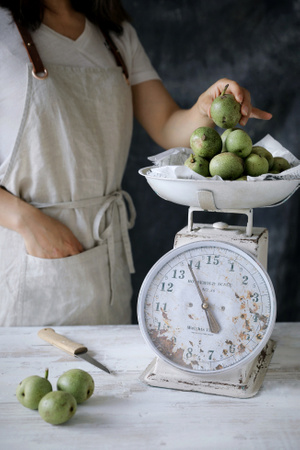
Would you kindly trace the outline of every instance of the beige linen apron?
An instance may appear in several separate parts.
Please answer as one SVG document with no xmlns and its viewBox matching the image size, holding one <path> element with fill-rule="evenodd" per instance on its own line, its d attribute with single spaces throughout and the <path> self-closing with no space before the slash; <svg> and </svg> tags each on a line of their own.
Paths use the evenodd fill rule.
<svg viewBox="0 0 300 450">
<path fill-rule="evenodd" d="M 118 67 L 108 69 L 47 65 L 49 76 L 41 81 L 32 76 L 32 65 L 28 64 L 26 101 L 21 125 L 10 161 L 0 168 L 0 174 L 3 178 L 2 185 L 8 190 L 68 226 L 86 249 L 82 254 L 60 259 L 40 259 L 27 254 L 22 237 L 13 231 L 0 227 L 0 326 L 84 325 L 130 323 L 131 317 L 131 287 L 130 272 L 134 272 L 128 232 L 134 221 L 135 213 L 130 196 L 121 189 L 121 182 L 128 155 L 132 131 L 132 106 L 131 91 L 122 74 L 122 69 Z M 127 217 L 127 209 L 131 218 Z"/>
</svg>

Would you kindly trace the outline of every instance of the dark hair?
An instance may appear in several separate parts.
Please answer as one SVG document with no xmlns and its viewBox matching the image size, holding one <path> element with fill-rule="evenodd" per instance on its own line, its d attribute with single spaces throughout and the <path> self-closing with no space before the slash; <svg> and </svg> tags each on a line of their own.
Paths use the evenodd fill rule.
<svg viewBox="0 0 300 450">
<path fill-rule="evenodd" d="M 71 5 L 76 11 L 80 12 L 86 16 L 86 18 L 96 25 L 105 29 L 108 31 L 113 31 L 120 35 L 123 31 L 122 22 L 127 21 L 131 21 L 130 17 L 123 7 L 120 0 L 71 0 Z M 39 27 L 43 19 L 45 5 L 43 0 L 0 0 L 0 6 L 9 9 L 14 19 L 27 28 L 33 31 Z"/>
</svg>

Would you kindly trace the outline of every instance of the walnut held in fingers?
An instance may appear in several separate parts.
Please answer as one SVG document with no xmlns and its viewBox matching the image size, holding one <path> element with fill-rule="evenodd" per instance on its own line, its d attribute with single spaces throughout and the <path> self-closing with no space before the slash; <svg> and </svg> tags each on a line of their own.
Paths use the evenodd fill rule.
<svg viewBox="0 0 300 450">
<path fill-rule="evenodd" d="M 226 91 L 230 84 L 227 84 L 224 89 L 220 96 L 217 97 L 212 103 L 210 112 L 213 120 L 216 125 L 223 129 L 231 128 L 235 127 L 239 122 L 242 116 L 241 111 L 241 105 L 237 102 L 235 98 L 232 94 L 226 93 Z"/>
</svg>

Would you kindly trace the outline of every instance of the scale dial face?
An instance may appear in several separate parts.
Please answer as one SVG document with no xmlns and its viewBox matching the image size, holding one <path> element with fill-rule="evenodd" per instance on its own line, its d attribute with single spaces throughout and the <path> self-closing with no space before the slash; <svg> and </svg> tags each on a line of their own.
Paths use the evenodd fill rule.
<svg viewBox="0 0 300 450">
<path fill-rule="evenodd" d="M 233 245 L 215 241 L 199 241 L 173 249 L 167 253 L 151 268 L 142 285 L 138 301 L 138 320 L 141 331 L 146 341 L 160 358 L 179 369 L 200 374 L 217 373 L 237 368 L 255 358 L 267 343 L 274 327 L 276 315 L 276 302 L 274 289 L 267 273 L 261 264 L 249 253 Z"/>
</svg>

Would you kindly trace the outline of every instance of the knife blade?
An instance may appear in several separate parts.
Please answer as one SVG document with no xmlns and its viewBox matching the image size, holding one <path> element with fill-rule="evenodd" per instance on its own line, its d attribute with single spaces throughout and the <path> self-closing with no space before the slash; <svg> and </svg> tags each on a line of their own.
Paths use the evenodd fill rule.
<svg viewBox="0 0 300 450">
<path fill-rule="evenodd" d="M 97 367 L 98 368 L 110 374 L 111 374 L 110 370 L 102 364 L 96 360 L 88 354 L 88 348 L 82 344 L 77 343 L 71 340 L 60 334 L 56 333 L 54 329 L 50 328 L 44 328 L 38 331 L 38 336 L 42 339 L 48 342 L 52 345 L 76 357 L 81 358 Z"/>
</svg>

